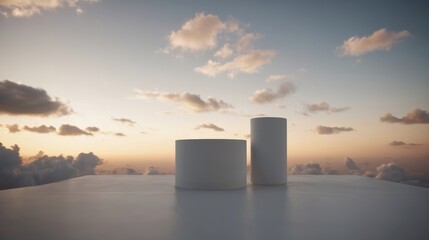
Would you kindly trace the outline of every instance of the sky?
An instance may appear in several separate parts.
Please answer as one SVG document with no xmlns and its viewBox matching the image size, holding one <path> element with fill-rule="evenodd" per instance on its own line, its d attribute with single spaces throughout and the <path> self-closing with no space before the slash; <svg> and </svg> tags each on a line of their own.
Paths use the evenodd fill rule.
<svg viewBox="0 0 429 240">
<path fill-rule="evenodd" d="M 17 144 L 23 157 L 35 156 L 41 151 L 50 156 L 65 155 L 77 156 L 80 152 L 92 152 L 111 165 L 130 165 L 141 168 L 154 164 L 167 173 L 174 173 L 174 140 L 190 138 L 212 138 L 249 139 L 251 118 L 261 116 L 283 117 L 288 119 L 288 165 L 316 162 L 335 168 L 352 158 L 361 168 L 374 168 L 383 163 L 398 162 L 412 173 L 429 175 L 429 32 L 427 27 L 429 4 L 422 1 L 251 1 L 160 1 L 0 0 L 0 141 L 5 147 Z"/>
</svg>

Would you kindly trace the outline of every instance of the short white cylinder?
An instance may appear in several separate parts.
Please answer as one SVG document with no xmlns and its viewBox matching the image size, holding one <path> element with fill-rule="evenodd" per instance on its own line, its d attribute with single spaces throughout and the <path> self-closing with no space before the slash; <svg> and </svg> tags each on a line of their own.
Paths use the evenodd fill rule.
<svg viewBox="0 0 429 240">
<path fill-rule="evenodd" d="M 175 183 L 176 187 L 189 189 L 202 190 L 225 190 L 242 188 L 246 186 L 246 140 L 218 139 L 186 139 L 184 140 L 176 140 L 176 168 Z"/>
<path fill-rule="evenodd" d="M 253 184 L 270 185 L 285 184 L 287 180 L 286 170 L 287 166 L 287 119 L 283 118 L 263 117 L 259 118 L 255 118 L 251 119 L 251 180 Z"/>
</svg>

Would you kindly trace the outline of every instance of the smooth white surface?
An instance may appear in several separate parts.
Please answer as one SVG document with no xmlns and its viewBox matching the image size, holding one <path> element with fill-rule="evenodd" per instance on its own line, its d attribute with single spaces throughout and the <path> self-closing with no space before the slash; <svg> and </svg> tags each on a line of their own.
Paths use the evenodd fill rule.
<svg viewBox="0 0 429 240">
<path fill-rule="evenodd" d="M 429 233 L 429 193 L 428 189 L 356 176 L 290 176 L 286 185 L 272 186 L 250 185 L 246 188 L 232 191 L 193 191 L 174 188 L 174 176 L 86 176 L 52 184 L 18 189 L 0 191 L 0 239 L 32 239 L 55 240 L 98 239 L 102 240 L 157 239 L 295 239 L 363 240 L 428 239 Z"/>
<path fill-rule="evenodd" d="M 225 190 L 242 188 L 246 186 L 246 140 L 218 139 L 186 139 L 184 140 L 176 140 L 176 147 L 175 151 L 176 157 L 176 186 L 182 188 L 200 190 Z"/>
<path fill-rule="evenodd" d="M 269 185 L 284 184 L 287 180 L 286 172 L 287 166 L 287 121 L 285 118 L 265 117 L 251 118 L 251 181 L 255 184 Z"/>
</svg>

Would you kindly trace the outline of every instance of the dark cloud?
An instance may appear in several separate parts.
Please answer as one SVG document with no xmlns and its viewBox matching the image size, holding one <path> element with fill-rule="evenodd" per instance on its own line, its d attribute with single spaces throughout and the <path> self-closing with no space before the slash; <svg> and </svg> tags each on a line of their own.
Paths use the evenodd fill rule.
<svg viewBox="0 0 429 240">
<path fill-rule="evenodd" d="M 95 133 L 100 131 L 101 130 L 97 127 L 87 127 L 86 130 L 88 132 Z"/>
<path fill-rule="evenodd" d="M 4 189 L 28 186 L 50 183 L 84 175 L 95 174 L 95 167 L 99 165 L 103 162 L 100 158 L 92 153 L 80 153 L 76 159 L 70 156 L 64 157 L 62 155 L 49 157 L 42 152 L 31 158 L 33 161 L 28 164 L 24 165 L 19 153 L 19 148 L 16 144 L 9 149 L 5 148 L 0 142 L 0 189 Z"/>
<path fill-rule="evenodd" d="M 113 170 L 112 170 L 111 174 L 116 175 L 141 175 L 143 174 L 139 171 L 131 167 L 127 167 L 129 166 L 125 167 L 117 168 Z"/>
<path fill-rule="evenodd" d="M 58 99 L 54 99 L 49 96 L 45 90 L 39 88 L 35 88 L 7 80 L 0 81 L 0 114 L 21 115 L 48 116 L 53 115 L 60 116 L 67 115 L 72 113 L 72 109 Z"/>
<path fill-rule="evenodd" d="M 129 125 L 130 126 L 134 126 L 135 123 L 136 125 L 136 122 L 129 119 L 123 118 L 112 118 L 112 120 L 119 122 L 123 124 Z"/>
<path fill-rule="evenodd" d="M 127 136 L 123 133 L 119 132 L 114 134 L 116 136 L 118 136 L 122 137 Z"/>
<path fill-rule="evenodd" d="M 214 124 L 210 123 L 206 124 L 202 124 L 194 128 L 197 130 L 202 129 L 210 129 L 216 131 L 224 131 L 224 129 Z"/>
<path fill-rule="evenodd" d="M 261 104 L 271 103 L 272 102 L 276 100 L 284 98 L 289 95 L 295 92 L 295 85 L 291 82 L 283 82 L 276 91 L 274 91 L 270 88 L 266 88 L 257 90 L 249 97 L 249 100 L 254 103 Z"/>
<path fill-rule="evenodd" d="M 56 128 L 52 126 L 40 125 L 42 126 L 33 126 L 35 127 L 24 126 L 23 129 L 27 131 L 32 132 L 44 134 L 54 132 L 56 131 Z"/>
<path fill-rule="evenodd" d="M 160 172 L 156 167 L 152 166 L 148 166 L 146 169 L 145 173 L 143 174 L 146 175 L 164 175 L 164 173 Z"/>
<path fill-rule="evenodd" d="M 390 113 L 385 113 L 380 119 L 381 122 L 393 123 L 412 124 L 425 124 L 429 123 L 429 112 L 426 111 L 418 108 L 416 108 L 411 111 L 404 116 L 405 117 L 399 118 L 394 116 Z"/>
<path fill-rule="evenodd" d="M 318 112 L 322 112 L 335 113 L 344 111 L 349 109 L 349 107 L 344 107 L 338 108 L 332 107 L 326 102 L 318 102 L 320 103 L 308 104 L 306 106 L 306 112 L 313 113 Z"/>
<path fill-rule="evenodd" d="M 72 163 L 72 166 L 78 170 L 80 176 L 81 175 L 91 175 L 95 174 L 95 167 L 98 165 L 102 164 L 103 160 L 91 152 L 89 153 L 80 153 L 77 157 Z"/>
<path fill-rule="evenodd" d="M 58 133 L 59 135 L 68 136 L 87 135 L 92 135 L 92 133 L 85 131 L 75 126 L 67 124 L 64 124 L 60 126 L 59 133 Z"/>
<path fill-rule="evenodd" d="M 397 141 L 395 140 L 391 142 L 390 141 L 389 145 L 394 147 L 399 146 L 415 147 L 421 146 L 423 144 L 407 143 L 406 143 L 402 141 Z"/>
<path fill-rule="evenodd" d="M 9 149 L 5 147 L 0 142 L 0 189 L 6 189 L 15 187 L 18 185 L 16 177 L 16 170 L 22 165 L 22 160 L 19 154 L 19 148 L 16 144 Z"/>
<path fill-rule="evenodd" d="M 217 111 L 225 109 L 234 108 L 231 104 L 227 103 L 222 100 L 217 100 L 216 98 L 208 97 L 207 100 L 203 100 L 198 94 L 186 93 L 188 92 L 180 93 L 173 93 L 152 91 L 142 91 L 135 89 L 137 96 L 142 97 L 146 99 L 154 99 L 172 102 L 178 103 L 184 108 L 193 112 L 199 113 Z"/>
<path fill-rule="evenodd" d="M 350 127 L 333 127 L 321 126 L 317 126 L 315 130 L 316 133 L 321 134 L 339 134 L 337 133 L 345 132 L 354 131 L 354 129 Z"/>
<path fill-rule="evenodd" d="M 349 173 L 355 175 L 361 175 L 361 171 L 360 169 L 352 159 L 348 157 L 347 156 L 344 160 L 344 164 Z"/>
<path fill-rule="evenodd" d="M 11 133 L 15 133 L 20 132 L 19 125 L 17 124 L 9 124 L 11 125 L 6 125 L 6 127 L 9 131 Z"/>
<path fill-rule="evenodd" d="M 322 169 L 319 163 L 307 163 L 303 164 L 297 164 L 293 166 L 290 170 L 290 174 L 295 175 L 319 175 L 323 174 Z"/>
</svg>

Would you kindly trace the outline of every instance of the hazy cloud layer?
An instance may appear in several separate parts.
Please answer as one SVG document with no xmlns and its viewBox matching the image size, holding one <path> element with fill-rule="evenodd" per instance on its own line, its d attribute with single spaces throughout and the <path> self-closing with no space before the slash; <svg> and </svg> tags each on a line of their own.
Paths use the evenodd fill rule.
<svg viewBox="0 0 429 240">
<path fill-rule="evenodd" d="M 324 112 L 331 113 L 335 113 L 344 111 L 349 109 L 349 107 L 342 107 L 338 108 L 330 106 L 328 103 L 323 101 L 318 103 L 308 104 L 306 106 L 306 112 L 311 113 Z"/>
<path fill-rule="evenodd" d="M 407 143 L 406 143 L 402 141 L 397 141 L 395 140 L 391 142 L 390 141 L 389 145 L 395 147 L 400 146 L 413 147 L 417 147 L 422 145 L 423 144 Z"/>
<path fill-rule="evenodd" d="M 31 163 L 24 165 L 19 153 L 19 148 L 16 144 L 9 149 L 5 147 L 0 143 L 0 189 L 4 189 L 29 186 L 54 182 L 63 180 L 74 177 L 95 173 L 95 167 L 99 165 L 103 162 L 100 158 L 92 153 L 80 153 L 77 158 L 60 156 L 49 157 L 40 152 Z"/>
<path fill-rule="evenodd" d="M 366 36 L 362 37 L 354 36 L 345 41 L 342 45 L 338 48 L 343 56 L 358 56 L 378 50 L 390 51 L 391 47 L 402 39 L 411 35 L 408 31 L 403 31 L 397 32 L 389 31 L 384 28 L 374 32 L 370 36 Z"/>
<path fill-rule="evenodd" d="M 52 115 L 60 116 L 72 113 L 72 109 L 58 99 L 57 98 L 53 99 L 49 96 L 45 90 L 16 83 L 8 80 L 0 81 L 0 114 L 21 115 L 47 116 Z"/>
<path fill-rule="evenodd" d="M 19 125 L 17 124 L 9 124 L 5 126 L 8 130 L 10 134 L 11 133 L 15 133 L 20 132 Z"/>
<path fill-rule="evenodd" d="M 429 123 L 429 112 L 426 111 L 418 108 L 412 110 L 404 116 L 405 117 L 399 118 L 394 116 L 390 113 L 385 113 L 380 119 L 381 122 L 393 123 L 412 124 L 425 124 Z"/>
<path fill-rule="evenodd" d="M 284 82 L 279 86 L 277 90 L 274 91 L 270 88 L 266 88 L 257 90 L 248 98 L 251 102 L 259 104 L 263 104 L 270 103 L 276 100 L 284 98 L 289 95 L 295 92 L 295 85 L 291 82 Z"/>
<path fill-rule="evenodd" d="M 304 164 L 297 164 L 292 167 L 289 172 L 293 175 L 319 175 L 323 174 L 322 168 L 321 168 L 320 164 L 316 163 L 306 163 Z"/>
<path fill-rule="evenodd" d="M 206 124 L 203 124 L 199 125 L 196 127 L 195 128 L 196 130 L 203 129 L 210 129 L 216 131 L 224 131 L 224 129 L 214 124 L 210 123 Z"/>
<path fill-rule="evenodd" d="M 185 92 L 183 93 L 171 93 L 167 92 L 147 91 L 143 91 L 135 89 L 137 96 L 146 99 L 152 99 L 177 103 L 185 109 L 194 112 L 199 113 L 206 112 L 217 111 L 225 109 L 233 108 L 232 104 L 227 103 L 222 100 L 218 100 L 215 98 L 210 97 L 206 100 L 203 100 L 199 95 Z"/>
<path fill-rule="evenodd" d="M 82 14 L 84 10 L 80 7 L 80 3 L 85 2 L 89 2 L 91 3 L 99 1 L 97 0 L 0 0 L 0 6 L 1 6 L 8 10 L 5 12 L 1 12 L 3 16 L 24 17 L 29 17 L 36 14 L 40 14 L 44 11 L 49 10 L 53 10 L 58 8 L 67 6 L 71 8 L 75 9 L 77 14 Z"/>
<path fill-rule="evenodd" d="M 54 132 L 56 131 L 56 128 L 52 126 L 40 125 L 42 126 L 33 126 L 35 127 L 24 126 L 23 129 L 24 130 L 31 132 L 39 133 L 44 134 Z"/>
<path fill-rule="evenodd" d="M 90 132 L 85 131 L 75 126 L 67 124 L 64 124 L 60 126 L 58 134 L 61 135 L 66 136 L 70 136 L 87 135 L 92 135 L 92 133 Z"/>
<path fill-rule="evenodd" d="M 123 124 L 130 125 L 128 126 L 133 126 L 137 123 L 136 122 L 131 120 L 132 119 L 122 118 L 112 118 L 112 120 L 119 122 Z"/>
<path fill-rule="evenodd" d="M 335 127 L 321 126 L 317 126 L 315 130 L 316 133 L 323 135 L 333 134 L 337 134 L 343 132 L 355 131 L 354 130 L 354 129 L 350 127 Z"/>
</svg>

